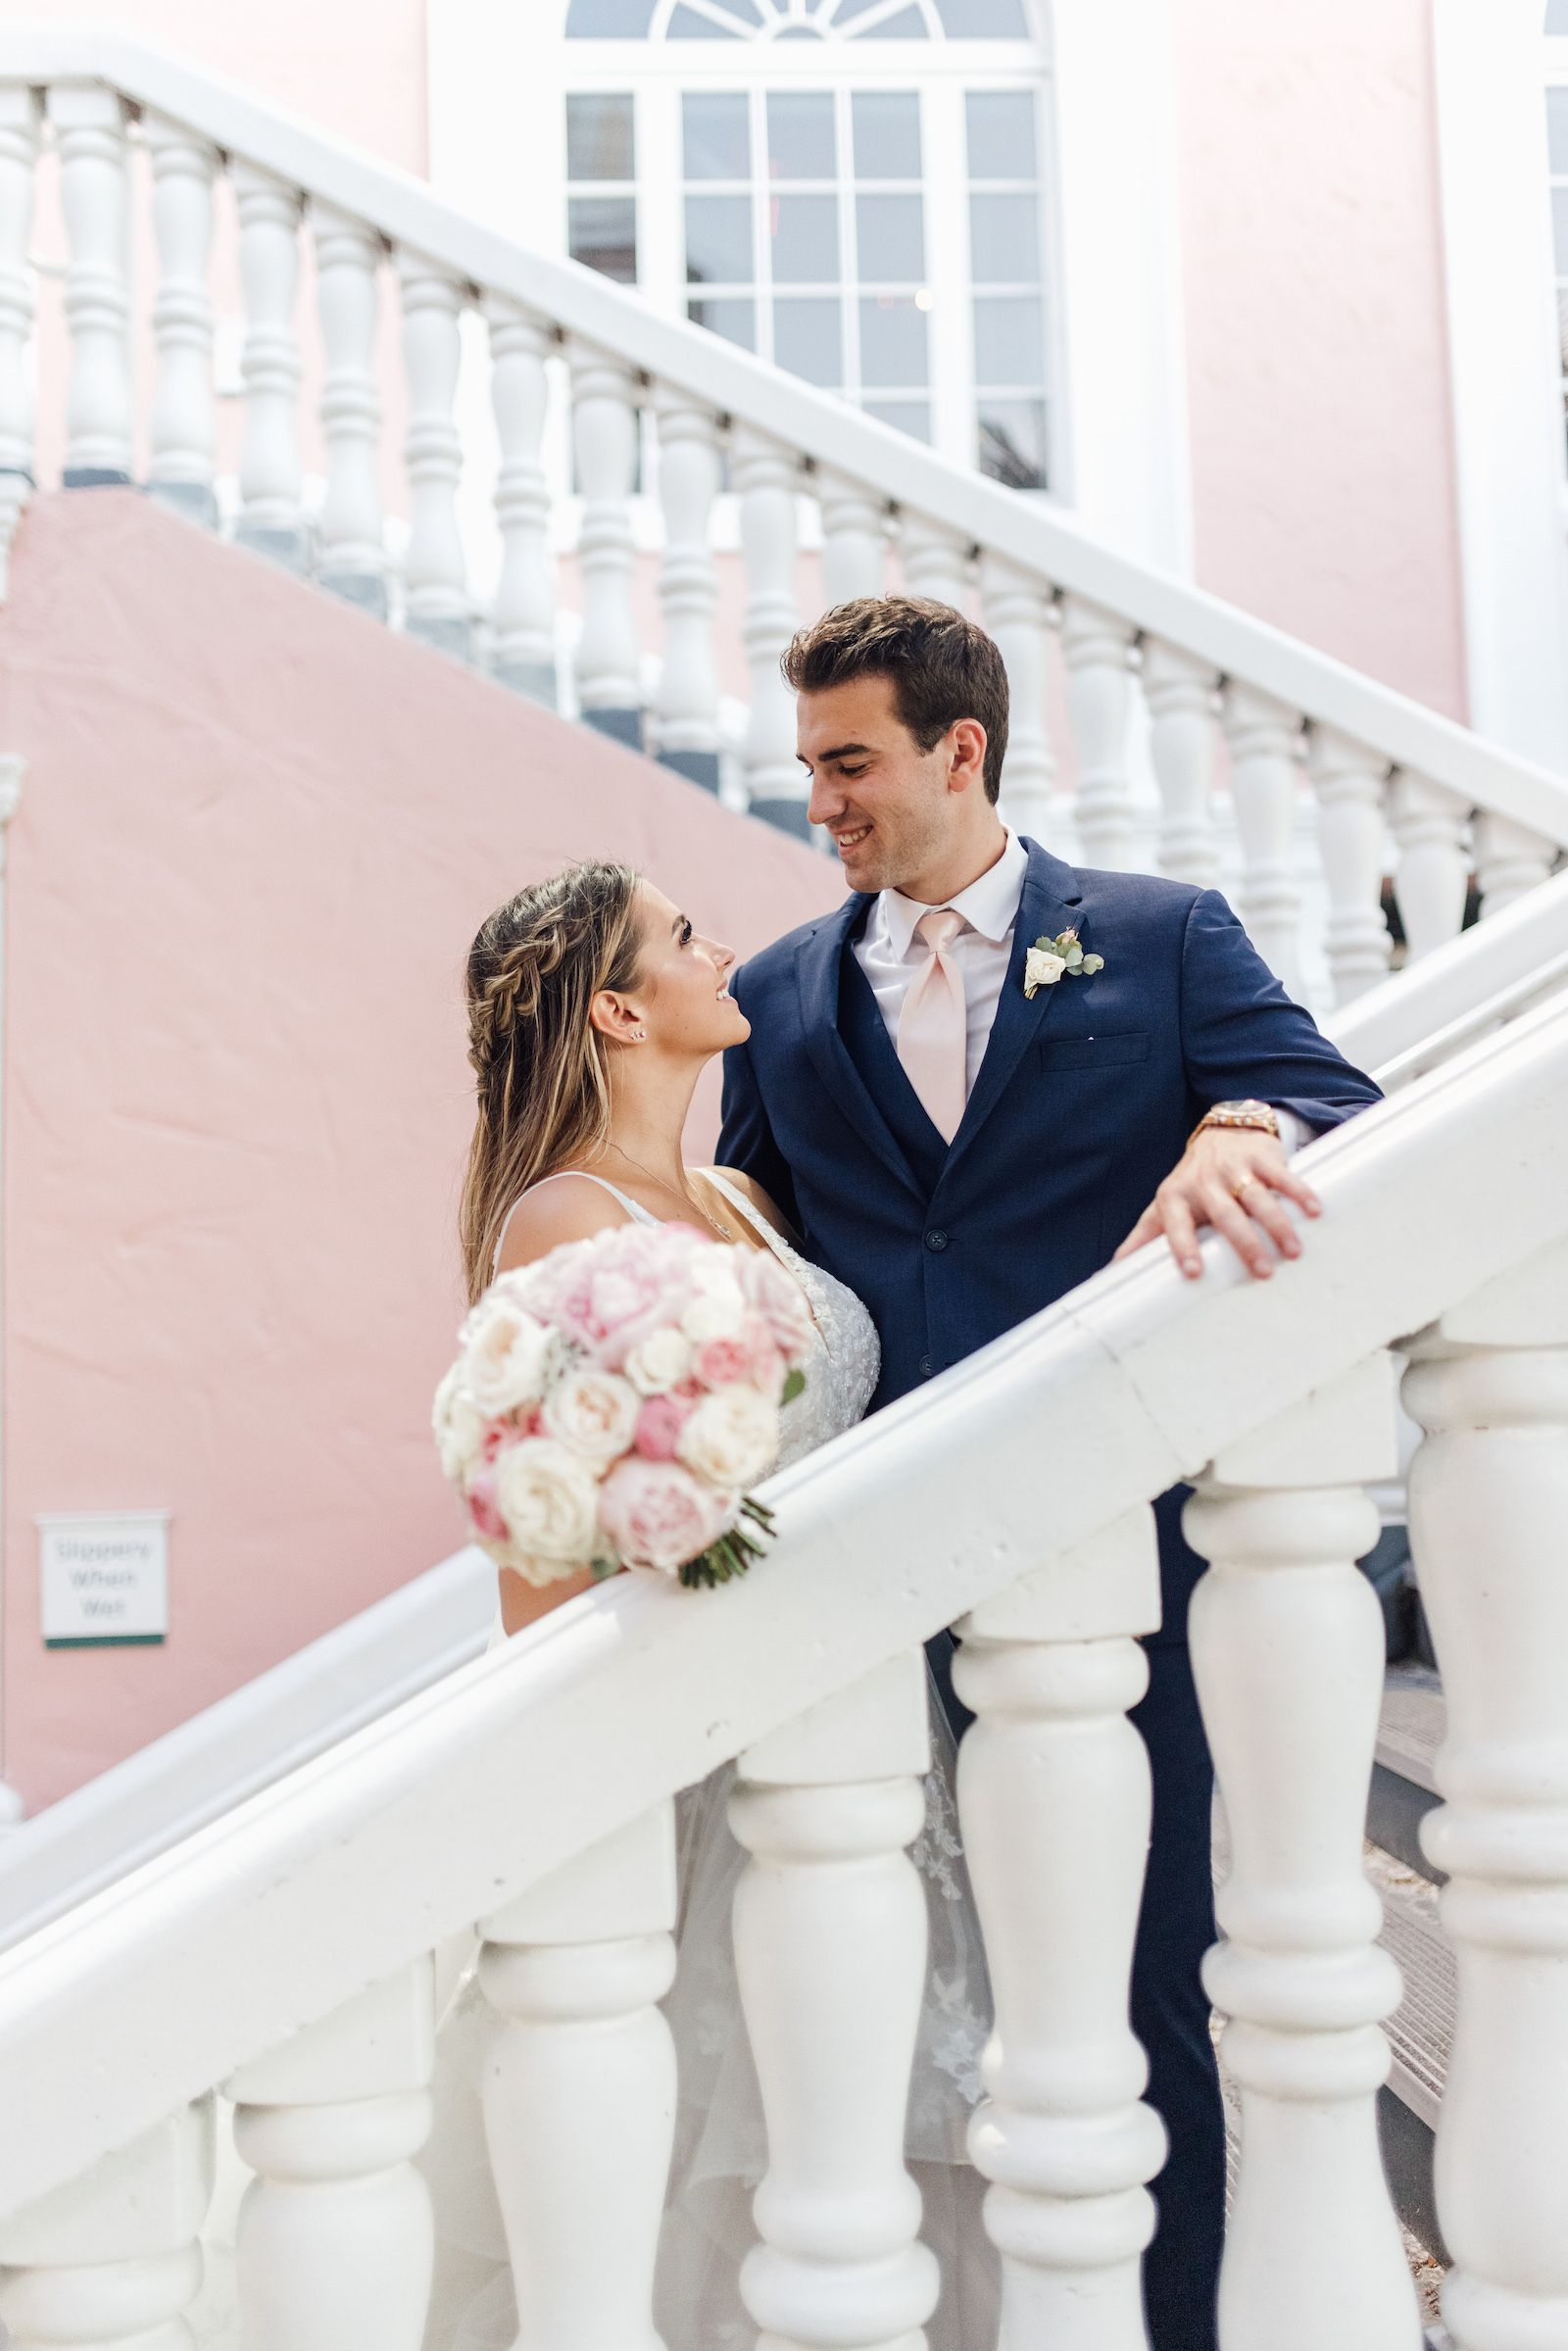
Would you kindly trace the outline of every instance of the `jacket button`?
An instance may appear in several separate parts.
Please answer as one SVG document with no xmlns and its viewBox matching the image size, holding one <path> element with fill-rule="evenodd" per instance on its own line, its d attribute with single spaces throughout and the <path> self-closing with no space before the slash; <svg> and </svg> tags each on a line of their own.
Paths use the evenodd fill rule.
<svg viewBox="0 0 1568 2351">
<path fill-rule="evenodd" d="M 922 1378 L 928 1378 L 932 1376 L 932 1364 L 929 1354 L 920 1357 L 918 1366 L 919 1374 Z"/>
<path fill-rule="evenodd" d="M 942 1230 L 933 1230 L 927 1232 L 924 1237 L 925 1245 L 929 1250 L 938 1251 L 945 1249 L 949 1242 L 949 1236 Z"/>
</svg>

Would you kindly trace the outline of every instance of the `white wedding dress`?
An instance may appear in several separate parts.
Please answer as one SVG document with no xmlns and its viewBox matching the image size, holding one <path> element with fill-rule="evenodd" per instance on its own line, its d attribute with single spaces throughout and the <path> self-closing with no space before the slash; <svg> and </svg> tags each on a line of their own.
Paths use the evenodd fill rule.
<svg viewBox="0 0 1568 2351">
<path fill-rule="evenodd" d="M 655 2319 L 668 2351 L 752 2351 L 758 2332 L 739 2296 L 738 2268 L 757 2236 L 750 2202 L 767 2165 L 761 2101 L 741 2011 L 729 1926 L 735 1887 L 748 1858 L 729 1831 L 726 1810 L 736 1772 L 730 1763 L 676 1798 L 679 1889 L 676 1979 L 662 2005 L 674 2037 L 679 2084 L 675 2141 L 656 2276 Z M 979 2060 L 992 2020 L 983 1947 L 957 1832 L 952 1732 L 931 1692 L 933 1767 L 925 1781 L 925 1826 L 911 1852 L 927 1901 L 927 1972 L 906 2131 L 906 2157 L 923 2194 L 922 2235 L 942 2264 L 943 2296 L 927 2331 L 932 2351 L 991 2351 L 997 2335 L 998 2275 L 979 2213 L 984 2183 L 966 2161 L 965 2127 L 981 2091 Z M 470 1967 L 461 1980 L 438 2032 L 434 2130 L 418 2162 L 431 2189 L 436 2221 L 436 2274 L 423 2351 L 513 2351 L 517 2326 L 504 2232 L 485 2149 L 478 2090 L 490 2042 L 502 2029 Z M 720 1176 L 708 1179 L 787 1268 L 808 1298 L 816 1332 L 804 1392 L 784 1409 L 778 1468 L 797 1460 L 859 1421 L 879 1378 L 880 1346 L 867 1309 L 852 1290 L 794 1251 Z M 605 1183 L 637 1222 L 657 1222 L 638 1202 Z"/>
</svg>

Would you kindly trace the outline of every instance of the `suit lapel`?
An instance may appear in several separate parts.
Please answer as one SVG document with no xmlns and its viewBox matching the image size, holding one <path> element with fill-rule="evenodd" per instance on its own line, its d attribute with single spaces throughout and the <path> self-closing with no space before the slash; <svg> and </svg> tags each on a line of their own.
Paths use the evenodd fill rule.
<svg viewBox="0 0 1568 2351">
<path fill-rule="evenodd" d="M 1031 999 L 1024 995 L 1023 978 L 1026 953 L 1040 937 L 1053 938 L 1068 927 L 1082 930 L 1080 886 L 1074 869 L 1027 840 L 1028 867 L 1015 923 L 1010 956 L 985 1055 L 943 1171 L 945 1180 L 997 1105 L 1027 1048 L 1038 1038 L 1061 984 L 1039 988 Z"/>
<path fill-rule="evenodd" d="M 817 1074 L 854 1128 L 892 1173 L 923 1201 L 926 1196 L 851 1056 L 838 1030 L 841 963 L 845 943 L 868 909 L 865 897 L 852 896 L 842 910 L 812 932 L 797 949 L 796 970 L 805 1041 Z"/>
</svg>

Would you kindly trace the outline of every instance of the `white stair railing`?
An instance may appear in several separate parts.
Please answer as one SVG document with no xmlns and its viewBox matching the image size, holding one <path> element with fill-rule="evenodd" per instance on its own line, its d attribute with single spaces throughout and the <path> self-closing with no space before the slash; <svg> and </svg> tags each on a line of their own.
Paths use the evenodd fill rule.
<svg viewBox="0 0 1568 2351">
<path fill-rule="evenodd" d="M 1111 553 L 1052 507 L 958 469 L 909 439 L 582 269 L 534 254 L 439 202 L 426 187 L 153 45 L 107 27 L 12 25 L 0 30 L 0 542 L 7 543 L 34 461 L 28 367 L 30 181 L 40 130 L 57 155 L 71 247 L 65 301 L 73 350 L 68 382 L 41 386 L 47 416 L 67 419 L 66 481 L 143 479 L 190 514 L 210 510 L 215 474 L 206 278 L 214 170 L 226 169 L 238 199 L 247 408 L 237 535 L 377 611 L 385 576 L 373 461 L 386 387 L 375 382 L 373 338 L 380 262 L 390 255 L 404 315 L 408 547 L 402 609 L 411 631 L 464 659 L 481 647 L 504 681 L 555 700 L 559 634 L 547 539 L 563 530 L 542 452 L 574 445 L 583 602 L 574 705 L 591 723 L 713 787 L 724 747 L 715 630 L 743 644 L 754 692 L 740 758 L 744 806 L 804 834 L 805 797 L 777 658 L 797 621 L 798 501 L 817 504 L 824 598 L 877 591 L 890 546 L 911 589 L 977 607 L 1004 651 L 1014 698 L 1004 805 L 1013 822 L 1089 862 L 1127 867 L 1139 857 L 1134 752 L 1141 696 L 1163 811 L 1156 854 L 1163 871 L 1200 882 L 1214 876 L 1216 749 L 1225 740 L 1242 862 L 1237 901 L 1259 948 L 1290 986 L 1326 967 L 1341 1004 L 1378 984 L 1391 953 L 1381 895 L 1389 844 L 1411 961 L 1457 934 L 1473 869 L 1489 915 L 1539 885 L 1568 843 L 1568 783 L 1208 595 Z M 302 515 L 297 238 L 308 224 L 319 262 L 324 502 L 313 521 Z M 638 465 L 662 473 L 663 673 L 650 703 L 636 595 Z M 161 278 L 146 327 L 131 318 L 124 254 L 127 138 L 151 148 Z M 486 318 L 501 459 L 465 442 L 457 395 L 463 313 Z M 492 478 L 501 563 L 486 613 L 473 593 L 460 523 L 463 473 Z M 745 596 L 718 599 L 710 547 L 718 461 L 726 455 L 739 514 Z M 1307 785 L 1317 794 L 1328 919 L 1304 931 L 1296 811 Z M 153 334 L 159 374 L 140 465 L 127 336 Z M 1046 674 L 1064 661 L 1076 799 L 1052 789 L 1070 747 L 1050 742 Z M 552 438 L 551 377 L 569 387 L 571 432 Z"/>
<path fill-rule="evenodd" d="M 1194 1477 L 1188 1531 L 1213 1563 L 1194 1602 L 1195 1663 L 1235 1846 L 1209 1976 L 1245 2106 L 1241 2179 L 1222 2274 L 1226 2351 L 1417 2351 L 1417 2310 L 1376 2158 L 1374 2096 L 1389 2060 L 1380 2025 L 1399 1993 L 1357 1859 L 1376 1728 L 1382 1628 L 1352 1561 L 1371 1524 L 1359 1488 L 1389 1470 L 1391 1347 L 1415 1356 L 1406 1394 L 1428 1436 L 1411 1477 L 1412 1530 L 1451 1694 L 1431 1849 L 1450 1875 L 1444 1915 L 1463 1954 L 1453 2066 L 1438 2137 L 1449 2325 L 1463 2351 L 1540 2339 L 1567 2288 L 1557 2193 L 1568 2160 L 1568 2115 L 1554 2087 L 1568 2059 L 1568 1622 L 1551 1543 L 1568 1457 L 1568 1002 L 1550 1001 L 1310 1150 L 1324 1211 L 1302 1258 L 1256 1286 L 1211 1242 L 1203 1283 L 1188 1286 L 1157 1251 L 1114 1269 L 770 1485 L 780 1544 L 747 1581 L 711 1596 L 616 1579 L 426 1690 L 0 1956 L 0 2315 L 23 2340 L 114 2344 L 176 2318 L 197 2289 L 210 2089 L 226 2086 L 258 2182 L 241 2225 L 238 2267 L 246 2340 L 258 2349 L 418 2345 L 429 2222 L 410 2162 L 427 2123 L 432 1945 L 482 1920 L 484 1983 L 507 2025 L 485 2094 L 495 2180 L 524 2301 L 524 2338 L 649 2339 L 648 2293 L 670 2125 L 670 2045 L 656 2004 L 671 1968 L 670 1796 L 738 1756 L 734 1828 L 754 1858 L 737 1906 L 738 1960 L 770 2142 L 745 2296 L 773 2337 L 848 2350 L 915 2336 L 935 2289 L 897 2155 L 922 1937 L 901 1852 L 919 1825 L 919 1641 L 957 1619 L 977 1728 L 960 1754 L 960 1796 L 998 2008 L 971 2142 L 1004 2273 L 1004 2341 L 1141 2351 L 1137 2271 L 1162 2141 L 1127 2025 L 1128 1971 L 1148 1820 L 1147 1767 L 1126 1724 L 1156 1601 L 1151 1496 Z M 607 2189 L 615 2199 L 617 2261 L 602 2259 Z M 857 2229 L 824 2231 L 837 2195 Z M 1307 2230 L 1313 2258 L 1280 2267 Z"/>
</svg>

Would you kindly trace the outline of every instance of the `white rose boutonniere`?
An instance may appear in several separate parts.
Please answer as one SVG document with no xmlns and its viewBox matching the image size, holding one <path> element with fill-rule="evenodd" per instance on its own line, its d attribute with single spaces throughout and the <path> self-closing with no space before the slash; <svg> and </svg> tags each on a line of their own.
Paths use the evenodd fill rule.
<svg viewBox="0 0 1568 2351">
<path fill-rule="evenodd" d="M 1103 956 L 1084 953 L 1075 930 L 1068 929 L 1054 939 L 1041 938 L 1027 951 L 1024 974 L 1024 994 L 1031 1000 L 1040 986 L 1054 986 L 1065 975 L 1079 978 L 1092 976 L 1103 968 Z"/>
</svg>

